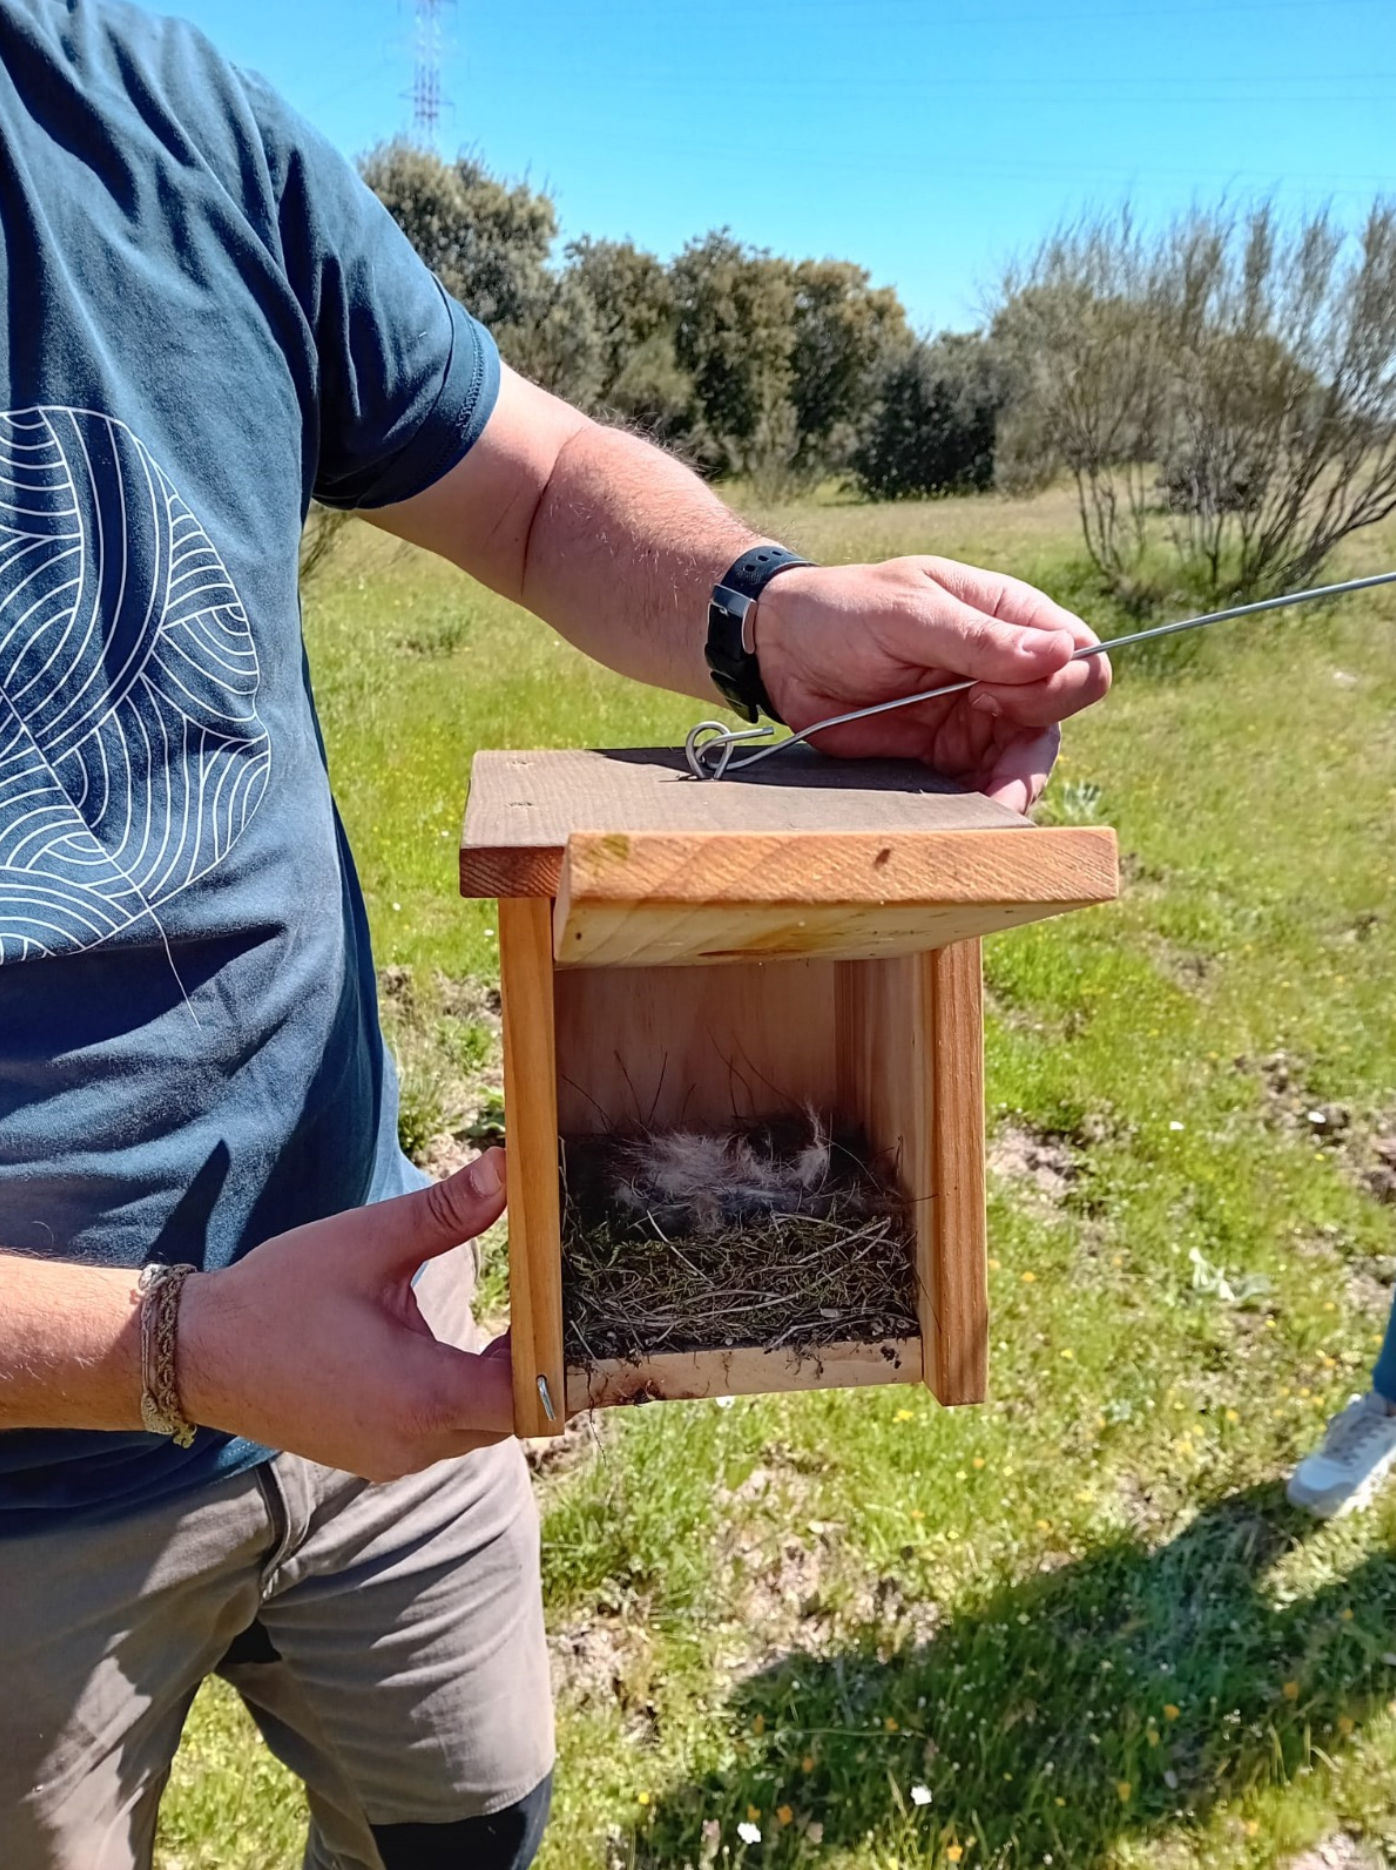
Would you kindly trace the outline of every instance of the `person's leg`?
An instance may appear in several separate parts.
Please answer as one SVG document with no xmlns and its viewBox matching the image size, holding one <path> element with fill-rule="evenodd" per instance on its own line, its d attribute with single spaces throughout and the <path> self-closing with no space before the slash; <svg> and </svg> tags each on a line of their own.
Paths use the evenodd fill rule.
<svg viewBox="0 0 1396 1870">
<path fill-rule="evenodd" d="M 1287 1484 L 1289 1502 L 1321 1518 L 1339 1517 L 1367 1505 L 1396 1465 L 1396 1309 L 1394 1305 L 1379 1356 L 1372 1373 L 1372 1390 L 1354 1401 L 1330 1422 L 1322 1445 L 1300 1463 Z"/>
<path fill-rule="evenodd" d="M 272 1749 L 305 1783 L 313 1819 L 307 1870 L 426 1870 L 439 1863 L 482 1870 L 522 1870 L 534 1856 L 546 1816 L 553 1747 L 550 1689 L 541 1611 L 536 1515 L 520 1449 L 512 1443 L 398 1482 L 377 1486 L 283 1455 L 264 1476 L 286 1525 L 285 1557 L 273 1568 L 256 1622 L 232 1646 L 218 1668 L 243 1697 Z"/>
<path fill-rule="evenodd" d="M 314 1823 L 305 1863 L 318 1870 L 524 1870 L 536 1852 L 547 1814 L 553 1756 L 552 1706 L 541 1600 L 537 1517 L 522 1451 L 513 1441 L 394 1483 L 374 1485 L 283 1455 L 263 1475 L 286 1527 L 281 1558 L 271 1569 L 256 1627 L 232 1650 L 222 1671 L 241 1693 L 270 1744 L 306 1785 Z M 469 1259 L 466 1250 L 431 1261 L 415 1289 L 424 1315 L 440 1339 L 471 1346 Z"/>
<path fill-rule="evenodd" d="M 158 1805 L 191 1701 L 232 1635 L 255 1611 L 268 1531 L 261 1493 L 249 1474 L 168 1505 L 140 1512 L 105 1526 L 81 1526 L 0 1540 L 0 1864 L 7 1870 L 143 1870 L 150 1864 Z"/>
<path fill-rule="evenodd" d="M 524 1870 L 533 1862 L 545 1829 L 551 1800 L 552 1774 L 529 1794 L 496 1813 L 443 1825 L 404 1824 L 374 1827 L 374 1837 L 386 1870 Z"/>
<path fill-rule="evenodd" d="M 1396 1301 L 1389 1315 L 1381 1350 L 1372 1372 L 1372 1385 L 1375 1392 L 1379 1395 L 1392 1411 L 1396 1411 Z"/>
</svg>

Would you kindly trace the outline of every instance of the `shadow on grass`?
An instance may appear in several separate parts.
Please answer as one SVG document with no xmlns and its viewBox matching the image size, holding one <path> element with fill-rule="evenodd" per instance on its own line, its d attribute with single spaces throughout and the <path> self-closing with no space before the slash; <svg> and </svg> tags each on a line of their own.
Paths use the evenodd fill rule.
<svg viewBox="0 0 1396 1870">
<path fill-rule="evenodd" d="M 1156 1549 L 1126 1537 L 1082 1559 L 986 1594 L 918 1645 L 899 1636 L 896 1620 L 871 1625 L 864 1642 L 840 1650 L 795 1651 L 739 1686 L 732 1697 L 729 1764 L 709 1778 L 674 1790 L 653 1808 L 635 1840 L 633 1862 L 645 1870 L 717 1863 L 814 1864 L 838 1846 L 870 1865 L 1054 1864 L 1080 1870 L 1109 1861 L 1118 1842 L 1204 1821 L 1219 1805 L 1322 1765 L 1370 1711 L 1384 1707 L 1396 1686 L 1396 1558 L 1368 1558 L 1346 1577 L 1311 1588 L 1306 1540 L 1316 1529 L 1265 1487 L 1213 1502 L 1174 1540 Z M 760 1845 L 740 1842 L 738 1823 L 761 1830 Z"/>
</svg>

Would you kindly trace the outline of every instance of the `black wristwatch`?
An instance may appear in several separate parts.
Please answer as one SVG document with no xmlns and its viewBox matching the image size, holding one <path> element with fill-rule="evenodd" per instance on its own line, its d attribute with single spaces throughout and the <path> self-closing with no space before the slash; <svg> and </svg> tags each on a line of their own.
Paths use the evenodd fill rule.
<svg viewBox="0 0 1396 1870">
<path fill-rule="evenodd" d="M 709 607 L 706 659 L 715 684 L 727 705 L 743 719 L 754 723 L 763 711 L 773 720 L 781 721 L 763 684 L 747 621 L 762 591 L 772 578 L 791 568 L 808 565 L 812 562 L 780 547 L 761 544 L 741 557 L 713 589 Z"/>
</svg>

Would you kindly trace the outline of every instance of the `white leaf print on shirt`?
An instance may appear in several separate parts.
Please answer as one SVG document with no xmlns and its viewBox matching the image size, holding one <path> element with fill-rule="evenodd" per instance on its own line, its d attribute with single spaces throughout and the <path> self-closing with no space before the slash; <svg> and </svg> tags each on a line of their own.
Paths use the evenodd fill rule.
<svg viewBox="0 0 1396 1870">
<path fill-rule="evenodd" d="M 0 414 L 0 963 L 90 949 L 144 919 L 164 938 L 154 911 L 221 863 L 256 811 L 269 780 L 270 742 L 255 709 L 260 670 L 245 610 L 207 534 L 141 441 L 124 424 L 94 412 L 47 406 Z"/>
</svg>

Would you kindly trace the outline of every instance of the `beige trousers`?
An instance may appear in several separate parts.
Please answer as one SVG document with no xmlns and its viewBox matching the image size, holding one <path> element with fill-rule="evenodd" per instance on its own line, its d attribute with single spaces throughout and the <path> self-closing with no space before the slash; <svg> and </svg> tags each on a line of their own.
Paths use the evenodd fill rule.
<svg viewBox="0 0 1396 1870">
<path fill-rule="evenodd" d="M 205 1490 L 110 1523 L 0 1539 L 0 1865 L 5 1870 L 143 1870 L 150 1862 L 159 1800 L 197 1685 L 218 1671 L 237 1687 L 274 1752 L 306 1783 L 313 1821 L 306 1862 L 321 1870 L 381 1870 L 370 1825 L 451 1823 L 511 1806 L 543 1780 L 553 1762 L 553 1730 L 540 1596 L 537 1518 L 521 1452 L 512 1442 L 389 1484 L 373 1485 L 289 1455 Z"/>
</svg>

